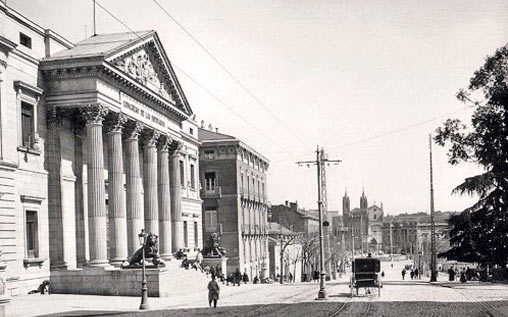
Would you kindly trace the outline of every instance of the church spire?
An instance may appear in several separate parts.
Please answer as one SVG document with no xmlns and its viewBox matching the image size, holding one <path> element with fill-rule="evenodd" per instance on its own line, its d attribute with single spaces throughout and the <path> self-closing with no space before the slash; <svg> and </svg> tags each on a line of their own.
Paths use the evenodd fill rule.
<svg viewBox="0 0 508 317">
<path fill-rule="evenodd" d="M 350 211 L 350 200 L 347 194 L 347 188 L 346 190 L 343 199 L 343 214 L 349 213 Z"/>
<path fill-rule="evenodd" d="M 365 195 L 364 189 L 362 189 L 362 195 L 360 199 L 360 209 L 366 209 L 368 208 L 368 204 L 367 197 Z"/>
</svg>

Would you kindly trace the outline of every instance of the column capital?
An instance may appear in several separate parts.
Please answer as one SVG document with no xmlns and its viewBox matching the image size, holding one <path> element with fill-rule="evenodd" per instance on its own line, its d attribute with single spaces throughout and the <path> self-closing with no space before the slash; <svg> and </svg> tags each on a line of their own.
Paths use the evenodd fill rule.
<svg viewBox="0 0 508 317">
<path fill-rule="evenodd" d="M 145 147 L 149 147 L 151 146 L 155 147 L 157 145 L 157 141 L 159 138 L 160 134 L 157 130 L 149 128 L 144 128 L 142 131 L 143 144 Z"/>
<path fill-rule="evenodd" d="M 64 115 L 64 114 L 61 108 L 56 106 L 46 106 L 46 120 L 47 124 L 55 124 L 60 125 L 62 122 Z"/>
<path fill-rule="evenodd" d="M 124 135 L 126 139 L 138 139 L 139 136 L 143 128 L 143 125 L 138 121 L 133 120 L 129 120 L 125 123 L 124 130 Z"/>
<path fill-rule="evenodd" d="M 97 124 L 101 124 L 108 112 L 108 108 L 99 103 L 92 103 L 94 104 L 89 104 L 81 108 L 80 107 L 80 112 L 83 117 L 86 121 L 87 124 L 93 123 Z"/>
<path fill-rule="evenodd" d="M 158 146 L 158 150 L 162 152 L 163 151 L 169 152 L 173 139 L 168 135 L 162 134 L 159 138 L 157 145 Z"/>
<path fill-rule="evenodd" d="M 182 151 L 183 149 L 183 145 L 181 141 L 173 140 L 173 141 L 171 144 L 169 149 L 170 155 L 179 155 Z"/>
<path fill-rule="evenodd" d="M 105 128 L 107 133 L 121 133 L 124 128 L 127 121 L 127 117 L 124 114 L 120 113 L 113 112 L 109 112 L 106 116 L 104 120 L 105 124 Z"/>
</svg>

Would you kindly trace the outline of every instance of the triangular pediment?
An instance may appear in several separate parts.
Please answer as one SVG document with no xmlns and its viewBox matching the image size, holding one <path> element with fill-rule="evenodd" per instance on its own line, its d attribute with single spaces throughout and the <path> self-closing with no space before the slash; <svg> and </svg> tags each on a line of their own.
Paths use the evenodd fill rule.
<svg viewBox="0 0 508 317">
<path fill-rule="evenodd" d="M 109 52 L 105 59 L 130 77 L 173 104 L 188 115 L 192 115 L 192 110 L 189 105 L 169 60 L 164 50 L 155 31 L 119 47 L 116 51 Z"/>
</svg>

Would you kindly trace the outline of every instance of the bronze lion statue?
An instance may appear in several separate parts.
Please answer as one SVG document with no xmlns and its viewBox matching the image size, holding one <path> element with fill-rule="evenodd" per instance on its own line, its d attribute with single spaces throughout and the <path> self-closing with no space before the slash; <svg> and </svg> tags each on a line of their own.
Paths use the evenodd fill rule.
<svg viewBox="0 0 508 317">
<path fill-rule="evenodd" d="M 217 233 L 211 233 L 209 237 L 205 246 L 202 251 L 203 256 L 216 257 L 221 257 L 226 255 L 226 251 L 225 248 L 219 246 L 219 237 Z"/>
<path fill-rule="evenodd" d="M 152 259 L 152 264 L 156 267 L 163 262 L 158 253 L 158 236 L 153 233 L 148 234 L 146 244 L 135 252 L 128 260 L 130 265 L 137 265 L 135 264 L 142 265 L 143 252 L 144 252 L 145 260 Z"/>
</svg>

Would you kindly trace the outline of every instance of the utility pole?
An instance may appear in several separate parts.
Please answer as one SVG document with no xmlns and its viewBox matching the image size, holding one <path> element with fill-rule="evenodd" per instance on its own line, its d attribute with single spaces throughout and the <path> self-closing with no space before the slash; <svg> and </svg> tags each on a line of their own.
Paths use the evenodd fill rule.
<svg viewBox="0 0 508 317">
<path fill-rule="evenodd" d="M 317 146 L 316 153 L 316 161 L 302 161 L 296 162 L 299 166 L 306 165 L 310 167 L 310 164 L 318 166 L 317 167 L 318 200 L 319 226 L 319 234 L 320 256 L 320 288 L 318 294 L 318 299 L 326 299 L 327 295 L 325 285 L 325 262 L 324 239 L 324 231 L 323 226 L 329 226 L 328 220 L 325 225 L 324 222 L 325 218 L 323 216 L 323 181 L 324 179 L 326 183 L 326 178 L 323 179 L 322 174 L 322 172 L 325 168 L 325 164 L 331 164 L 329 163 L 337 164 L 342 161 L 338 160 L 331 160 L 327 158 L 324 154 L 324 149 Z M 326 202 L 326 195 L 325 197 L 324 197 Z"/>
<path fill-rule="evenodd" d="M 390 226 L 389 230 L 390 236 L 390 258 L 392 262 L 393 260 L 393 236 L 392 238 L 393 233 L 392 229 L 393 223 L 392 225 L 393 218 L 391 218 L 390 221 Z"/>
<path fill-rule="evenodd" d="M 433 135 L 429 134 L 429 150 L 430 157 L 429 155 L 430 163 L 430 210 L 431 232 L 431 273 L 430 282 L 437 282 L 437 276 L 436 265 L 437 261 L 436 254 L 435 228 L 434 211 L 434 197 L 433 178 L 432 155 L 432 136 Z"/>
</svg>

